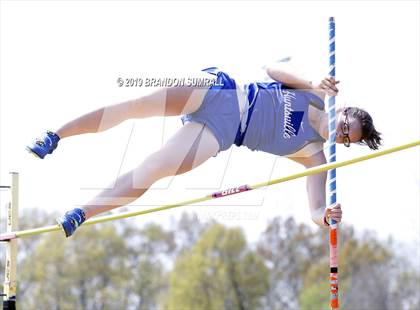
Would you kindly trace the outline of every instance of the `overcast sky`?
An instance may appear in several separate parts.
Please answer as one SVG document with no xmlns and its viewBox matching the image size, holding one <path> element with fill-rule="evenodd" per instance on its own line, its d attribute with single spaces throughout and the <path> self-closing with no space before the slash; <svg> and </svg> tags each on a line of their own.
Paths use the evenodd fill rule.
<svg viewBox="0 0 420 310">
<path fill-rule="evenodd" d="M 292 56 L 293 62 L 309 79 L 320 79 L 328 74 L 328 16 L 336 17 L 337 77 L 342 82 L 337 104 L 356 105 L 370 112 L 379 131 L 383 133 L 386 148 L 418 140 L 420 135 L 419 120 L 419 1 L 360 1 L 338 2 L 296 1 L 292 2 L 260 1 L 163 2 L 81 1 L 1 1 L 0 24 L 0 184 L 8 184 L 8 171 L 18 171 L 21 175 L 20 209 L 38 206 L 46 211 L 67 210 L 83 203 L 115 179 L 118 174 L 136 167 L 147 155 L 161 147 L 182 125 L 179 117 L 156 118 L 128 121 L 113 129 L 100 134 L 75 137 L 62 142 L 56 152 L 44 160 L 39 160 L 24 151 L 25 145 L 47 129 L 54 129 L 73 118 L 97 108 L 137 97 L 152 90 L 148 88 L 119 88 L 116 82 L 118 78 L 181 76 L 181 72 L 196 72 L 209 66 L 218 66 L 240 81 L 262 81 L 266 76 L 261 66 L 283 57 Z M 367 228 L 376 231 L 381 238 L 392 237 L 415 247 L 419 256 L 419 188 L 419 147 L 340 169 L 338 173 L 338 200 L 343 206 L 344 220 L 360 231 Z M 245 184 L 254 184 L 301 171 L 303 167 L 283 158 L 234 146 L 187 174 L 160 180 L 129 209 L 134 210 L 200 197 L 215 191 Z M 191 206 L 136 218 L 139 223 L 152 221 L 164 223 L 184 210 L 195 211 L 203 218 L 210 216 L 228 225 L 242 225 L 251 241 L 257 239 L 269 219 L 277 215 L 287 216 L 292 215 L 299 221 L 315 226 L 310 219 L 304 178 L 267 188 L 208 202 L 200 206 Z M 352 146 L 350 150 L 338 145 L 338 161 L 370 153 L 368 147 Z M 1 192 L 2 206 L 6 196 Z"/>
</svg>

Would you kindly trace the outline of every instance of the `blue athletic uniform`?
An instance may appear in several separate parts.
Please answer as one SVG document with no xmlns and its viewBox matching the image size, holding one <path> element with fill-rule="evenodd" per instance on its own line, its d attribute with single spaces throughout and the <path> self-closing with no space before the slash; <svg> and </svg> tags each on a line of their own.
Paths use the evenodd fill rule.
<svg viewBox="0 0 420 310">
<path fill-rule="evenodd" d="M 309 104 L 321 110 L 324 110 L 324 102 L 317 96 L 307 91 L 291 89 L 279 82 L 245 84 L 244 89 L 247 95 L 246 111 L 241 124 L 235 81 L 224 72 L 213 67 L 202 70 L 217 76 L 216 85 L 212 86 L 204 98 L 203 103 L 198 110 L 190 114 L 183 115 L 181 119 L 184 124 L 188 119 L 205 124 L 212 131 L 219 143 L 220 147 L 219 152 L 226 150 L 233 144 L 239 146 L 243 145 L 252 150 L 262 151 L 281 156 L 289 155 L 298 151 L 309 143 L 326 141 L 310 125 L 308 114 Z"/>
</svg>

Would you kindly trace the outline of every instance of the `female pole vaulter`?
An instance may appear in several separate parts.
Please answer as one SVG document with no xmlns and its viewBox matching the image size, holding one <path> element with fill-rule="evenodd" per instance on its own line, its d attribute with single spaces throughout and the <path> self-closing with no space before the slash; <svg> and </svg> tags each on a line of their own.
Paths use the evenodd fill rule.
<svg viewBox="0 0 420 310">
<path fill-rule="evenodd" d="M 275 66 L 270 66 L 266 69 L 273 82 L 258 82 L 247 84 L 241 87 L 228 74 L 213 67 L 202 70 L 208 78 L 210 73 L 212 78 L 210 85 L 195 86 L 163 87 L 145 96 L 117 104 L 101 108 L 68 122 L 54 131 L 48 131 L 26 148 L 41 159 L 55 150 L 59 141 L 81 134 L 102 132 L 115 126 L 126 120 L 158 116 L 174 116 L 181 115 L 183 125 L 167 142 L 162 148 L 146 157 L 139 166 L 119 177 L 112 189 L 105 189 L 84 205 L 67 212 L 56 220 L 68 238 L 84 221 L 93 216 L 133 202 L 140 197 L 159 179 L 185 173 L 204 163 L 211 157 L 216 157 L 219 152 L 226 151 L 234 144 L 288 158 L 308 168 L 326 163 L 323 144 L 328 138 L 328 116 L 324 109 L 324 95 L 336 96 L 338 92 L 337 81 L 329 76 L 320 82 L 313 84 L 294 73 Z M 337 109 L 337 142 L 349 147 L 352 143 L 363 144 L 372 149 L 377 149 L 381 143 L 380 133 L 376 131 L 371 116 L 365 111 L 355 106 Z M 327 226 L 329 217 L 340 223 L 342 216 L 341 206 L 327 207 L 325 190 L 327 171 L 307 177 L 307 192 L 312 220 L 320 226 Z"/>
</svg>

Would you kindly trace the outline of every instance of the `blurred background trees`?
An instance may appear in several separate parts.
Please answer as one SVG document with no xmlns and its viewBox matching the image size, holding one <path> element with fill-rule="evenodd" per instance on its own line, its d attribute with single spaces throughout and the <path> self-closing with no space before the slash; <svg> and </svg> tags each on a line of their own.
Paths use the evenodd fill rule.
<svg viewBox="0 0 420 310">
<path fill-rule="evenodd" d="M 329 309 L 328 231 L 321 229 L 316 230 L 291 218 L 284 219 L 280 217 L 272 219 L 256 243 L 249 243 L 240 227 L 227 227 L 214 221 L 200 222 L 195 215 L 184 213 L 167 228 L 155 223 L 148 223 L 138 227 L 135 219 L 84 227 L 72 238 L 66 239 L 58 232 L 19 240 L 18 275 L 18 304 L 21 309 L 222 309 L 301 309 L 314 310 Z M 392 240 L 382 241 L 369 232 L 357 233 L 350 227 L 342 225 L 340 229 L 340 296 L 342 308 L 359 310 L 376 309 L 380 310 L 420 309 L 420 281 L 419 266 L 404 257 Z M 30 209 L 23 213 L 19 223 L 22 229 L 49 224 L 54 215 L 45 214 L 38 209 Z M 4 255 L 1 255 L 0 266 L 4 273 Z"/>
</svg>

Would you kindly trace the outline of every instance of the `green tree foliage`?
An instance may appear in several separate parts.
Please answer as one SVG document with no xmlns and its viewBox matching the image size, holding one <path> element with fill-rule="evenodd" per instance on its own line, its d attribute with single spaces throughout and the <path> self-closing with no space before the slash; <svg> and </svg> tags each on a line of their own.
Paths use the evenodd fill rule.
<svg viewBox="0 0 420 310">
<path fill-rule="evenodd" d="M 23 264 L 21 275 L 33 277 L 36 283 L 31 290 L 31 297 L 21 299 L 25 308 L 34 309 L 41 306 L 47 309 L 115 309 L 121 306 L 128 306 L 128 301 L 124 292 L 126 283 L 130 276 L 125 256 L 127 249 L 123 237 L 117 234 L 115 228 L 110 224 L 106 224 L 95 227 L 88 227 L 79 231 L 77 237 L 64 241 L 62 235 L 57 233 L 47 235 L 43 237 L 36 250 Z"/>
<path fill-rule="evenodd" d="M 200 222 L 195 215 L 190 215 L 184 212 L 176 222 L 172 223 L 172 228 L 175 232 L 175 238 L 177 246 L 176 254 L 178 255 L 186 251 L 190 251 L 192 248 L 200 238 L 204 230 L 215 222 L 210 222 L 204 223 Z"/>
<path fill-rule="evenodd" d="M 313 263 L 321 260 L 326 257 L 326 242 L 322 236 L 313 232 L 308 226 L 296 223 L 293 218 L 289 218 L 284 221 L 281 217 L 277 217 L 268 223 L 266 230 L 262 235 L 258 243 L 258 252 L 264 259 L 270 271 L 270 277 L 269 286 L 265 300 L 265 307 L 272 309 L 297 309 L 299 306 L 297 297 L 302 288 L 303 282 L 306 274 Z M 325 276 L 325 266 L 322 274 Z"/>
<path fill-rule="evenodd" d="M 168 278 L 167 273 L 168 269 L 165 265 L 170 265 L 169 260 L 176 248 L 173 231 L 165 231 L 162 227 L 156 224 L 150 223 L 143 228 L 132 230 L 130 235 L 125 236 L 126 240 L 130 240 L 129 245 L 129 254 L 125 258 L 129 263 L 130 277 L 132 282 L 129 288 L 131 292 L 132 298 L 131 306 L 135 309 L 156 309 L 158 301 L 167 290 L 168 286 Z"/>
<path fill-rule="evenodd" d="M 177 260 L 170 278 L 170 288 L 167 303 L 165 308 L 170 309 L 254 309 L 258 307 L 266 291 L 268 283 L 268 273 L 261 258 L 253 251 L 248 248 L 242 230 L 238 228 L 229 229 L 219 224 L 215 224 L 207 230 L 189 253 L 183 253 Z"/>
<path fill-rule="evenodd" d="M 19 286 L 29 287 L 23 292 L 19 292 L 19 299 L 22 309 L 154 309 L 160 293 L 166 288 L 168 282 L 165 278 L 164 264 L 159 256 L 172 251 L 174 247 L 173 234 L 164 231 L 159 225 L 151 224 L 139 229 L 128 222 L 120 226 L 109 223 L 81 228 L 72 238 L 65 239 L 61 233 L 48 234 L 38 238 L 38 245 L 23 261 L 19 267 Z"/>
<path fill-rule="evenodd" d="M 419 294 L 415 287 L 419 287 L 418 275 L 420 270 L 414 268 L 407 262 L 401 264 L 402 258 L 395 255 L 392 249 L 392 241 L 384 242 L 377 239 L 372 233 L 366 232 L 360 236 L 356 235 L 353 229 L 345 225 L 341 225 L 339 233 L 339 271 L 340 303 L 342 308 L 349 309 L 389 310 L 400 309 L 414 309 L 419 306 Z M 314 260 L 303 277 L 303 286 L 299 295 L 300 307 L 304 309 L 328 309 L 329 301 L 329 290 L 327 274 L 328 262 L 324 257 L 318 261 Z M 409 290 L 404 289 L 403 279 L 407 275 L 403 270 L 408 267 L 411 271 L 407 279 Z M 326 234 L 321 229 L 317 234 Z"/>
<path fill-rule="evenodd" d="M 91 226 L 81 227 L 73 237 L 66 239 L 61 232 L 19 239 L 18 272 L 18 305 L 20 309 L 72 309 L 116 309 L 254 309 L 288 309 L 316 310 L 329 309 L 328 229 L 313 230 L 310 226 L 297 223 L 291 218 L 286 219 L 276 218 L 272 219 L 256 244 L 248 244 L 241 228 L 228 228 L 213 221 L 202 223 L 193 215 L 184 214 L 167 229 L 156 223 L 140 224 L 139 218 Z M 403 247 L 390 241 L 381 241 L 373 233 L 357 233 L 350 227 L 341 224 L 339 235 L 339 265 L 340 301 L 343 309 L 420 310 L 420 271 L 417 263 L 407 260 L 415 254 L 404 255 Z M 50 215 L 35 208 L 21 211 L 20 225 L 21 230 L 50 224 L 57 214 Z M 4 255 L 0 259 L 0 266 L 4 266 Z"/>
</svg>

